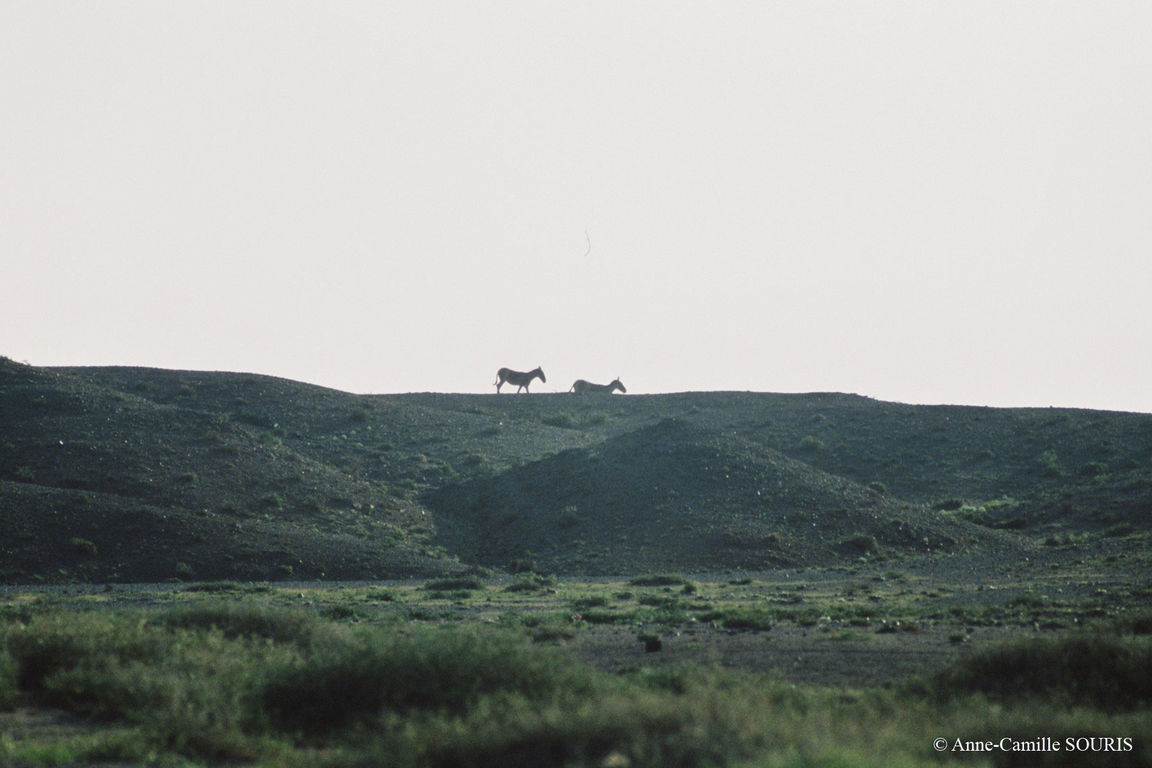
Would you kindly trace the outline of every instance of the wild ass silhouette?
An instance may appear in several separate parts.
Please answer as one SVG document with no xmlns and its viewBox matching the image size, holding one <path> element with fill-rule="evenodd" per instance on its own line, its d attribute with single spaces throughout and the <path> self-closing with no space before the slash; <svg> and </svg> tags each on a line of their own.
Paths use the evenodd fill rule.
<svg viewBox="0 0 1152 768">
<path fill-rule="evenodd" d="M 523 390 L 527 393 L 530 383 L 537 377 L 543 382 L 547 382 L 541 367 L 538 367 L 530 372 L 521 372 L 506 368 L 500 368 L 497 373 L 496 388 L 498 395 L 503 384 L 508 383 L 513 384 L 517 386 L 517 393 Z"/>
<path fill-rule="evenodd" d="M 608 384 L 595 384 L 582 379 L 576 380 L 569 391 L 577 394 L 592 393 L 605 393 L 610 394 L 617 390 L 622 393 L 626 393 L 626 389 L 618 377 Z"/>
</svg>

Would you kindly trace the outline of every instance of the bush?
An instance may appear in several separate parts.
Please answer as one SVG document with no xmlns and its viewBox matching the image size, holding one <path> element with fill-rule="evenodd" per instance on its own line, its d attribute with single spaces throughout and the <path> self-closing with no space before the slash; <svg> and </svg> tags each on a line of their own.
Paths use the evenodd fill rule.
<svg viewBox="0 0 1152 768">
<path fill-rule="evenodd" d="M 825 450 L 825 443 L 821 440 L 811 435 L 808 435 L 801 439 L 797 446 L 797 450 L 804 452 L 808 452 L 813 453 Z"/>
<path fill-rule="evenodd" d="M 547 576 L 542 576 L 538 574 L 529 574 L 520 578 L 505 587 L 504 591 L 517 593 L 522 592 L 532 592 L 543 591 L 555 587 L 556 583 L 555 577 Z"/>
<path fill-rule="evenodd" d="M 83 555 L 95 556 L 98 551 L 97 547 L 92 541 L 85 538 L 78 537 L 74 537 L 69 540 L 69 547 L 72 552 Z"/>
<path fill-rule="evenodd" d="M 514 693 L 529 697 L 547 697 L 562 690 L 578 690 L 584 688 L 583 675 L 573 663 L 545 649 L 529 645 L 525 637 L 449 629 L 430 628 L 403 635 L 377 631 L 358 634 L 353 641 L 340 643 L 272 671 L 259 697 L 276 727 L 314 734 L 373 718 L 383 711 L 423 710 L 461 712 L 485 694 Z"/>
<path fill-rule="evenodd" d="M 484 585 L 482 581 L 475 577 L 448 577 L 431 580 L 425 584 L 425 589 L 431 591 L 465 591 L 480 590 L 484 589 Z"/>
<path fill-rule="evenodd" d="M 196 629 L 216 629 L 229 638 L 258 638 L 279 643 L 292 643 L 304 648 L 308 648 L 330 637 L 327 627 L 315 614 L 301 610 L 279 607 L 272 607 L 241 602 L 207 602 L 173 609 L 156 617 L 159 622 L 171 628 Z"/>
<path fill-rule="evenodd" d="M 189 592 L 222 593 L 225 592 L 239 592 L 244 589 L 238 582 L 232 581 L 217 581 L 215 582 L 204 582 L 196 584 L 191 584 L 184 587 L 184 591 Z"/>
<path fill-rule="evenodd" d="M 1118 622 L 1118 629 L 1123 632 L 1138 635 L 1148 635 L 1152 634 L 1152 610 L 1146 609 L 1126 616 Z"/>
<path fill-rule="evenodd" d="M 1041 454 L 1037 459 L 1038 469 L 1043 476 L 1054 478 L 1062 477 L 1064 472 L 1057 455 L 1054 451 L 1050 450 Z"/>
<path fill-rule="evenodd" d="M 1119 638 L 1104 636 L 1075 636 L 1056 639 L 1032 640 L 1012 644 L 964 659 L 957 667 L 937 678 L 944 692 L 979 692 L 996 699 L 1045 698 L 1064 700 L 1073 705 L 1094 706 L 1106 711 L 1126 711 L 1152 704 L 1152 644 L 1145 638 Z"/>
<path fill-rule="evenodd" d="M 201 617 L 189 621 L 138 611 L 65 612 L 36 615 L 25 625 L 6 627 L 0 637 L 0 700 L 11 700 L 17 689 L 39 703 L 107 721 L 134 723 L 144 754 L 158 747 L 219 762 L 251 761 L 255 756 L 252 734 L 263 719 L 252 709 L 263 669 L 287 663 L 287 658 L 300 654 L 294 646 L 278 646 L 263 639 L 230 638 Z"/>
<path fill-rule="evenodd" d="M 33 617 L 28 625 L 12 628 L 4 636 L 4 647 L 16 664 L 18 685 L 21 690 L 54 699 L 51 682 L 56 674 L 79 667 L 99 668 L 135 662 L 158 662 L 165 654 L 163 645 L 140 625 L 128 620 L 122 615 L 76 615 L 51 614 Z"/>
<path fill-rule="evenodd" d="M 584 521 L 578 510 L 574 505 L 567 507 L 558 514 L 556 520 L 557 526 L 562 529 L 570 529 L 578 526 Z"/>
<path fill-rule="evenodd" d="M 688 580 L 680 576 L 674 575 L 659 574 L 636 577 L 627 582 L 633 586 L 645 586 L 649 587 L 658 586 L 675 586 L 686 585 L 690 583 Z"/>
<path fill-rule="evenodd" d="M 698 616 L 700 621 L 713 621 L 717 622 L 726 629 L 739 630 L 761 631 L 770 630 L 776 617 L 772 611 L 763 608 L 749 607 L 734 607 L 712 610 Z"/>
<path fill-rule="evenodd" d="M 559 414 L 557 415 L 544 417 L 541 422 L 548 426 L 567 429 L 575 429 L 578 425 L 576 420 L 570 414 Z"/>
<path fill-rule="evenodd" d="M 17 666 L 15 661 L 4 649 L 0 647 L 0 710 L 5 710 L 11 708 L 15 701 L 18 694 L 17 681 Z"/>
<path fill-rule="evenodd" d="M 863 534 L 850 537 L 839 542 L 837 549 L 844 554 L 864 556 L 871 555 L 876 555 L 881 552 L 881 548 L 874 536 Z"/>
</svg>

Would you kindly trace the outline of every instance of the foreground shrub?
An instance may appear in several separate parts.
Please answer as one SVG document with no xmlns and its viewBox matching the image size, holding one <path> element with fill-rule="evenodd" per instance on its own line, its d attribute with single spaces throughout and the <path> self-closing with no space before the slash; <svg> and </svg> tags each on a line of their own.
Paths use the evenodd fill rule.
<svg viewBox="0 0 1152 768">
<path fill-rule="evenodd" d="M 379 725 L 392 739 L 374 741 L 360 754 L 333 761 L 327 768 L 416 768 L 502 768 L 527 765 L 536 768 L 574 768 L 578 766 L 658 766 L 662 768 L 700 768 L 737 764 L 755 754 L 765 734 L 766 714 L 789 731 L 797 726 L 797 713 L 789 706 L 774 708 L 770 701 L 775 687 L 694 668 L 656 672 L 662 680 L 653 685 L 646 673 L 599 679 L 592 691 L 574 695 L 561 691 L 545 699 L 516 696 L 487 696 L 459 715 L 427 713 L 413 729 L 413 718 L 386 712 Z M 675 677 L 676 685 L 662 684 Z"/>
<path fill-rule="evenodd" d="M 102 721 L 133 723 L 150 743 L 175 751 L 221 760 L 248 759 L 254 757 L 245 728 L 254 721 L 251 695 L 265 667 L 282 664 L 297 651 L 291 646 L 276 646 L 265 641 L 228 638 L 218 629 L 171 627 L 162 620 L 168 616 L 141 611 L 77 612 L 36 615 L 25 625 L 7 627 L 0 639 L 14 666 L 17 687 L 36 703 L 57 707 Z"/>
<path fill-rule="evenodd" d="M 18 693 L 17 684 L 17 667 L 15 662 L 12 658 L 4 649 L 0 647 L 0 711 L 10 708 L 14 703 Z"/>
<path fill-rule="evenodd" d="M 229 638 L 260 638 L 278 643 L 294 643 L 305 649 L 326 640 L 330 627 L 314 613 L 295 609 L 240 602 L 206 602 L 173 609 L 158 616 L 156 620 L 169 627 L 191 629 L 217 629 Z"/>
<path fill-rule="evenodd" d="M 56 674 L 79 667 L 93 668 L 125 665 L 133 662 L 154 663 L 164 657 L 166 644 L 144 629 L 143 625 L 118 614 L 82 614 L 76 615 L 46 614 L 30 618 L 28 625 L 11 628 L 5 634 L 5 647 L 15 663 L 17 670 L 17 682 L 19 689 L 53 699 L 57 698 L 49 683 Z"/>
<path fill-rule="evenodd" d="M 953 669 L 936 678 L 943 693 L 978 692 L 999 699 L 1044 698 L 1111 711 L 1125 711 L 1152 704 L 1152 643 L 1143 638 L 1121 638 L 1102 636 L 1079 636 L 1019 642 L 966 658 Z"/>
<path fill-rule="evenodd" d="M 352 639 L 327 649 L 315 649 L 312 655 L 271 671 L 259 699 L 274 726 L 292 731 L 319 733 L 373 717 L 383 711 L 436 710 L 460 712 L 486 694 L 501 693 L 543 698 L 562 690 L 578 691 L 588 687 L 580 666 L 550 650 L 532 646 L 520 636 L 452 629 L 430 628 L 403 635 L 374 631 L 361 632 Z"/>
<path fill-rule="evenodd" d="M 899 768 L 941 764 L 931 740 L 942 735 L 980 742 L 993 734 L 1027 740 L 1040 734 L 1063 737 L 1130 735 L 1139 748 L 1128 755 L 1107 754 L 1101 765 L 1147 765 L 1152 732 L 1147 716 L 1151 637 L 1075 637 L 1023 643 L 975 655 L 936 680 L 939 699 L 923 695 L 926 689 L 850 690 L 782 684 L 756 674 L 693 666 L 643 665 L 611 675 L 594 671 L 556 649 L 539 647 L 518 633 L 482 628 L 383 625 L 348 627 L 288 608 L 208 602 L 161 611 L 57 608 L 0 623 L 0 702 L 15 696 L 116 723 L 102 732 L 55 742 L 0 737 L 0 765 L 96 764 L 306 766 L 310 768 L 398 768 L 658 766 L 662 768 L 848 766 Z M 761 607 L 728 606 L 712 620 L 761 624 L 773 616 Z M 1004 704 L 989 708 L 989 697 Z"/>
</svg>

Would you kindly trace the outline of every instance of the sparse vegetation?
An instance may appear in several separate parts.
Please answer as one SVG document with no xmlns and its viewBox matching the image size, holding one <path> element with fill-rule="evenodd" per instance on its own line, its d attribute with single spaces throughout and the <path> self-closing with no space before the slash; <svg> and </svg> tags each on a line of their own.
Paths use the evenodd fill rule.
<svg viewBox="0 0 1152 768">
<path fill-rule="evenodd" d="M 479 578 L 470 576 L 463 576 L 459 577 L 447 577 L 435 579 L 430 581 L 425 584 L 425 589 L 431 592 L 464 592 L 484 589 L 484 584 Z"/>
<path fill-rule="evenodd" d="M 677 575 L 665 574 L 657 574 L 655 575 L 640 576 L 630 579 L 628 583 L 634 586 L 643 586 L 647 587 L 664 586 L 678 586 L 691 584 L 683 577 Z"/>
<path fill-rule="evenodd" d="M 1148 666 L 1152 416 L 1074 411 L 903 406 L 850 396 L 698 393 L 579 402 L 557 394 L 506 398 L 460 395 L 355 396 L 259 376 L 111 369 L 42 370 L 0 362 L 0 580 L 12 587 L 0 597 L 0 763 L 33 766 L 78 764 L 311 766 L 330 768 L 433 765 L 666 766 L 938 765 L 952 757 L 932 750 L 932 738 L 1122 733 L 1152 744 Z M 65 728 L 8 728 L 31 716 L 60 719 Z M 1143 745 L 1117 764 L 1149 764 Z"/>
<path fill-rule="evenodd" d="M 96 555 L 98 552 L 98 548 L 91 540 L 81 537 L 73 537 L 69 539 L 69 547 L 75 552 L 87 555 Z"/>
<path fill-rule="evenodd" d="M 35 573 L 48 582 L 126 580 L 428 577 L 466 565 L 608 575 L 676 570 L 697 571 L 833 564 L 856 555 L 836 546 L 852 536 L 873 536 L 884 558 L 1012 545 L 987 533 L 1043 531 L 1050 547 L 1081 546 L 1085 536 L 1122 539 L 1145 534 L 1152 481 L 1152 416 L 1066 411 L 899 406 L 845 395 L 759 395 L 752 393 L 696 393 L 581 403 L 550 394 L 503 401 L 480 395 L 356 396 L 258 376 L 129 369 L 41 369 L 13 364 L 0 369 L 0 426 L 9 437 L 0 456 L 0 475 L 24 485 L 0 488 L 0 532 L 7 541 L 27 541 L 9 552 L 0 579 Z M 171 555 L 123 558 L 112 543 L 91 534 L 93 520 L 102 530 L 129 530 L 140 550 Z M 66 546 L 71 537 L 99 543 L 96 554 Z M 176 574 L 177 561 L 195 570 Z"/>
<path fill-rule="evenodd" d="M 1001 701 L 1054 701 L 1070 706 L 1084 706 L 1112 712 L 1152 707 L 1152 644 L 1145 638 L 1124 638 L 1095 634 L 1081 634 L 1067 637 L 1023 640 L 967 658 L 938 678 L 940 691 L 954 693 L 980 693 Z"/>
<path fill-rule="evenodd" d="M 939 758 L 932 739 L 1051 735 L 1122 734 L 1142 745 L 1152 735 L 1150 649 L 1147 639 L 1089 633 L 1058 640 L 1031 640 L 978 652 L 934 676 L 883 691 L 782 684 L 749 672 L 738 674 L 708 666 L 646 666 L 608 676 L 563 650 L 578 635 L 572 625 L 538 624 L 521 633 L 509 628 L 394 624 L 348 626 L 311 612 L 201 594 L 187 606 L 159 609 L 46 606 L 19 622 L 0 623 L 0 706 L 47 705 L 90 717 L 86 736 L 0 739 L 0 759 L 35 766 L 114 759 L 121 764 L 226 764 L 346 766 L 501 765 L 571 766 L 602 765 L 934 765 Z M 765 615 L 733 607 L 715 619 L 736 630 L 764 631 L 772 626 Z M 675 636 L 645 631 L 630 635 L 639 654 L 659 658 Z M 832 630 L 824 642 L 841 645 L 863 642 L 858 631 Z M 355 589 L 331 592 L 358 603 Z"/>
<path fill-rule="evenodd" d="M 797 450 L 807 453 L 813 453 L 825 450 L 825 444 L 823 440 L 811 435 L 806 435 L 801 439 L 797 445 Z"/>
</svg>

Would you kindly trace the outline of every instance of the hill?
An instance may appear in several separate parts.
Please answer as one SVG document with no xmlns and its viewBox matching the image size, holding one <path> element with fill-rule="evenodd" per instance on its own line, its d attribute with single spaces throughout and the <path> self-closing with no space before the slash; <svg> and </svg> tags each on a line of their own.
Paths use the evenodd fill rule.
<svg viewBox="0 0 1152 768">
<path fill-rule="evenodd" d="M 178 579 L 401 578 L 483 566 L 504 569 L 530 567 L 556 573 L 623 574 L 659 570 L 750 569 L 956 552 L 1018 552 L 1095 537 L 1145 536 L 1152 516 L 1152 415 L 1066 409 L 1007 409 L 901 405 L 841 394 L 689 393 L 637 396 L 407 394 L 354 395 L 266 376 L 127 368 L 35 368 L 0 359 L 0 580 L 148 581 Z"/>
<path fill-rule="evenodd" d="M 464 559 L 492 566 L 540 560 L 565 573 L 600 574 L 670 569 L 701 573 L 721 566 L 742 569 L 820 564 L 886 552 L 929 552 L 976 546 L 1003 548 L 1016 544 L 971 524 L 941 516 L 732 435 L 670 417 L 585 448 L 569 449 L 499 474 L 443 487 L 426 498 L 441 522 L 438 539 Z"/>
</svg>

